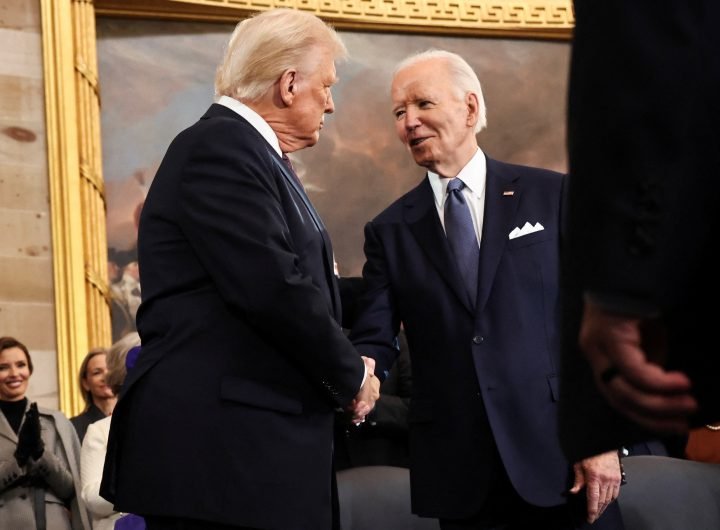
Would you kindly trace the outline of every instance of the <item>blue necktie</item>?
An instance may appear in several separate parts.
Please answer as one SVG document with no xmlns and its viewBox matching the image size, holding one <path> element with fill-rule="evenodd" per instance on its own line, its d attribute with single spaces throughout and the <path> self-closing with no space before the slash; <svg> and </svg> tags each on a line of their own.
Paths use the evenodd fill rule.
<svg viewBox="0 0 720 530">
<path fill-rule="evenodd" d="M 445 202 L 444 211 L 444 220 L 446 235 L 464 283 L 469 294 L 471 306 L 475 306 L 478 284 L 479 248 L 477 239 L 469 208 L 461 192 L 465 185 L 463 181 L 454 177 L 449 183 L 447 189 L 448 195 Z"/>
</svg>

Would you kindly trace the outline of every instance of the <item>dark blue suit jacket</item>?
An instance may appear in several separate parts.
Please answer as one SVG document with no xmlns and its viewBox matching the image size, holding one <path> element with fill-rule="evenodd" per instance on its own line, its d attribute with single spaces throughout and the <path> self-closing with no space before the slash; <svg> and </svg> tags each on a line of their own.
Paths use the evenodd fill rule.
<svg viewBox="0 0 720 530">
<path fill-rule="evenodd" d="M 253 127 L 230 109 L 214 104 L 200 121 L 178 135 L 169 148 L 150 189 L 139 225 L 139 262 L 144 297 L 137 319 L 143 347 L 137 363 L 128 375 L 112 421 L 102 492 L 119 510 L 138 514 L 193 518 L 239 526 L 314 530 L 331 528 L 331 465 L 334 407 L 348 405 L 358 391 L 364 372 L 363 362 L 339 326 L 340 309 L 329 241 L 321 220 L 277 154 Z"/>
<path fill-rule="evenodd" d="M 437 213 L 429 181 L 425 180 L 366 225 L 364 276 L 368 291 L 351 337 L 361 353 L 377 358 L 377 374 L 389 370 L 397 351 L 391 346 L 401 321 L 404 325 L 412 360 L 413 387 L 410 411 L 411 476 L 413 511 L 421 515 L 454 519 L 475 515 L 498 472 L 497 466 L 503 464 L 516 491 L 527 501 L 541 507 L 565 503 L 571 467 L 561 452 L 557 432 L 559 330 L 558 315 L 559 223 L 563 176 L 547 170 L 512 165 L 488 159 L 485 207 L 479 271 L 478 307 L 469 306 Z M 540 222 L 544 230 L 509 240 L 511 230 Z"/>
</svg>

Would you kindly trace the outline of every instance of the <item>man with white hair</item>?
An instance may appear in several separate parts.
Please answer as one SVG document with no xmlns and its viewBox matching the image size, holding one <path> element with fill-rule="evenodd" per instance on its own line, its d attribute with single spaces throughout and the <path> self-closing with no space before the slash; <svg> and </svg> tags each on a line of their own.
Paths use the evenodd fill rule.
<svg viewBox="0 0 720 530">
<path fill-rule="evenodd" d="M 549 170 L 508 164 L 490 158 L 479 148 L 476 135 L 486 124 L 486 109 L 478 77 L 463 57 L 441 50 L 431 50 L 406 58 L 394 71 L 391 93 L 396 132 L 417 164 L 428 170 L 423 181 L 366 225 L 364 278 L 367 291 L 350 338 L 361 353 L 376 359 L 376 372 L 382 380 L 398 354 L 393 341 L 403 324 L 413 365 L 413 383 L 409 414 L 412 509 L 419 516 L 439 518 L 442 530 L 554 528 L 623 528 L 616 502 L 622 477 L 617 452 L 610 452 L 573 463 L 567 461 L 558 442 L 557 421 L 559 336 L 558 285 L 560 218 L 563 175 Z"/>
<path fill-rule="evenodd" d="M 171 144 L 152 183 L 140 217 L 138 247 L 143 300 L 136 319 L 143 346 L 135 367 L 129 372 L 112 419 L 101 493 L 120 511 L 143 515 L 149 529 L 226 529 L 230 528 L 328 530 L 338 521 L 332 469 L 333 420 L 336 407 L 349 408 L 360 423 L 378 398 L 379 383 L 373 375 L 374 361 L 361 358 L 340 328 L 340 305 L 329 236 L 285 155 L 317 143 L 325 114 L 335 111 L 330 87 L 336 82 L 335 61 L 345 57 L 346 49 L 337 34 L 317 17 L 302 11 L 279 9 L 264 12 L 237 24 L 216 77 L 217 100 L 199 121 L 178 135 Z"/>
</svg>

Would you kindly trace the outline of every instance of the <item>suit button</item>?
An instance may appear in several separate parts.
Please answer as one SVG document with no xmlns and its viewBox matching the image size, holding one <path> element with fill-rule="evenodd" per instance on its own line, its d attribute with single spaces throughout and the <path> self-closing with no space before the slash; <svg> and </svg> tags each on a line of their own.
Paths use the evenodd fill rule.
<svg viewBox="0 0 720 530">
<path fill-rule="evenodd" d="M 479 345 L 477 344 L 481 344 L 484 340 L 484 337 L 477 335 L 478 336 L 474 336 L 472 340 L 474 344 Z"/>
</svg>

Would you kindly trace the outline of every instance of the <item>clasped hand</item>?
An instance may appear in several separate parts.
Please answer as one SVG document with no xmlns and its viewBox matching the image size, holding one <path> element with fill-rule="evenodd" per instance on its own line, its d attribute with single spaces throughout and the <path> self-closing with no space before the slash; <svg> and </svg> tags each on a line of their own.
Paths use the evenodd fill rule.
<svg viewBox="0 0 720 530">
<path fill-rule="evenodd" d="M 347 410 L 352 413 L 352 422 L 357 425 L 365 421 L 365 417 L 372 411 L 376 402 L 380 395 L 380 383 L 378 378 L 374 375 L 375 365 L 375 360 L 368 357 L 362 356 L 367 372 L 365 380 L 356 397 L 348 407 Z"/>
<path fill-rule="evenodd" d="M 644 427 L 658 432 L 685 433 L 689 427 L 689 418 L 697 410 L 697 404 L 691 393 L 691 382 L 684 373 L 663 368 L 667 346 L 663 330 L 656 322 L 613 314 L 586 300 L 579 342 L 592 368 L 599 390 L 618 411 Z"/>
<path fill-rule="evenodd" d="M 18 443 L 14 456 L 19 466 L 24 466 L 32 456 L 33 460 L 38 460 L 42 455 L 44 451 L 44 443 L 41 437 L 41 429 L 38 409 L 36 403 L 32 403 L 26 413 L 24 421 L 18 434 Z"/>
</svg>

